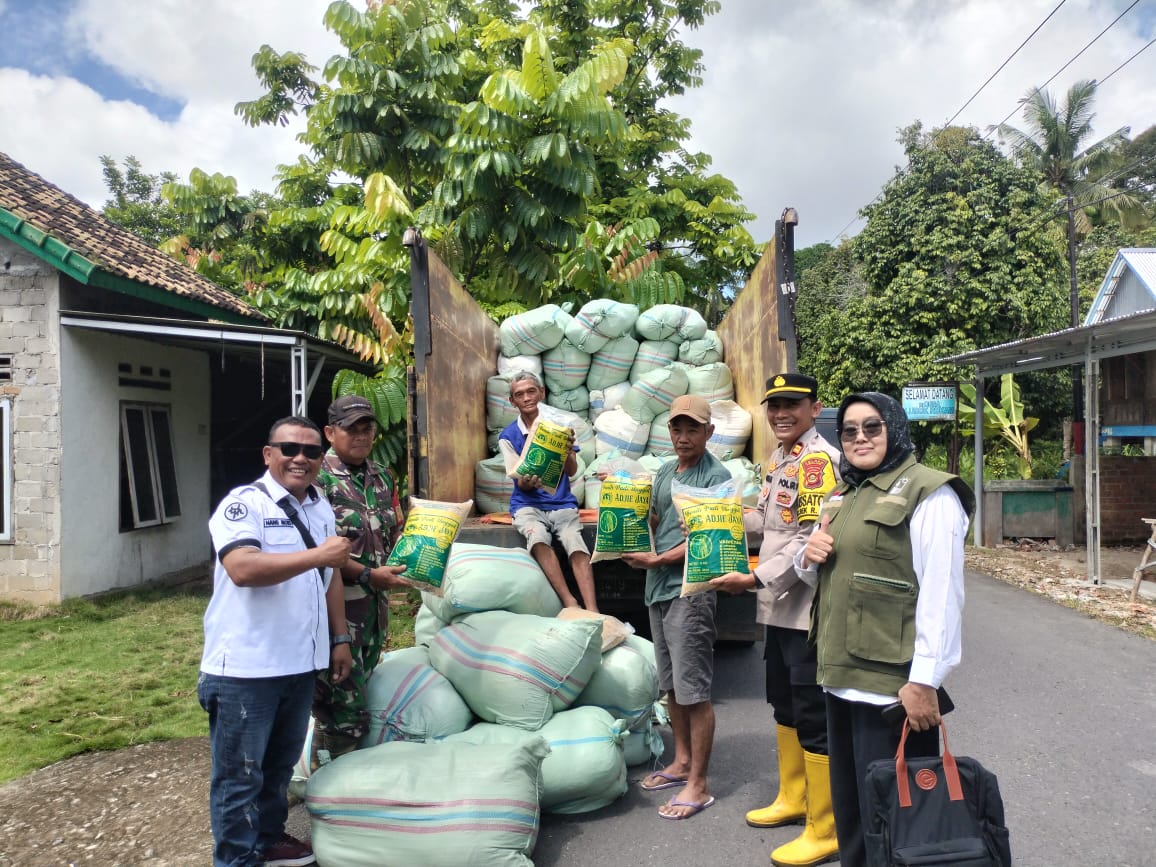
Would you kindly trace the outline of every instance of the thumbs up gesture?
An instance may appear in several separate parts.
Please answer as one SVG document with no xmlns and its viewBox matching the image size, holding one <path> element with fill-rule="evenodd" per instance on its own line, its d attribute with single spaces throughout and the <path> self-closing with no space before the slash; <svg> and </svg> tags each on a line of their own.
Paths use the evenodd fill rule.
<svg viewBox="0 0 1156 867">
<path fill-rule="evenodd" d="M 826 563 L 833 549 L 834 540 L 828 531 L 828 527 L 830 520 L 830 514 L 823 514 L 818 525 L 812 533 L 804 547 L 803 558 L 803 566 Z"/>
</svg>

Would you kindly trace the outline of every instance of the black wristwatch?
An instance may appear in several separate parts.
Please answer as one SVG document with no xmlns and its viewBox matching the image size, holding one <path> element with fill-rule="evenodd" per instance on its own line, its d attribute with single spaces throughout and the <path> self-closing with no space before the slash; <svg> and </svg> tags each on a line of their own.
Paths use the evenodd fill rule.
<svg viewBox="0 0 1156 867">
<path fill-rule="evenodd" d="M 330 640 L 331 649 L 342 644 L 352 644 L 353 640 L 350 634 L 346 633 L 332 636 Z"/>
<path fill-rule="evenodd" d="M 371 566 L 365 565 L 357 577 L 357 583 L 365 589 L 367 590 L 372 589 L 370 584 Z"/>
</svg>

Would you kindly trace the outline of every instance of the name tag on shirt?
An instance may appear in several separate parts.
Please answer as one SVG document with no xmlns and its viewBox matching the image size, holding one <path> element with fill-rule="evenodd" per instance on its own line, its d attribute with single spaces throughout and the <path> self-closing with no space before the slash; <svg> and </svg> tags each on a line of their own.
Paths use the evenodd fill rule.
<svg viewBox="0 0 1156 867">
<path fill-rule="evenodd" d="M 293 523 L 289 518 L 285 517 L 279 518 L 264 518 L 264 528 L 293 528 Z"/>
</svg>

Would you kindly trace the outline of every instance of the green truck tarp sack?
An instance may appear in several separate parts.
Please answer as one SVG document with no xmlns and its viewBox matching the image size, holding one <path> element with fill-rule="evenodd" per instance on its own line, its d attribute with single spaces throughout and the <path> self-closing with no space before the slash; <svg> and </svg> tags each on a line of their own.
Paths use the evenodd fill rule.
<svg viewBox="0 0 1156 867">
<path fill-rule="evenodd" d="M 414 631 L 415 645 L 423 645 L 428 646 L 438 631 L 449 624 L 441 619 L 423 602 L 415 616 Z M 437 598 L 432 593 L 423 598 Z"/>
<path fill-rule="evenodd" d="M 484 611 L 501 610 L 544 617 L 555 617 L 561 609 L 561 603 L 536 561 L 524 548 L 509 548 L 458 542 L 451 548 L 442 595 L 423 594 L 423 602 L 440 620 L 448 622 L 464 615 Z"/>
<path fill-rule="evenodd" d="M 585 619 L 569 621 L 501 611 L 491 611 L 465 616 L 439 631 L 430 646 L 430 663 L 450 681 L 480 719 L 536 732 L 555 712 L 568 708 L 586 687 L 601 658 L 602 621 Z"/>
<path fill-rule="evenodd" d="M 506 318 L 499 326 L 500 353 L 508 357 L 523 355 L 538 355 L 557 346 L 565 336 L 565 331 L 573 317 L 556 304 L 549 304 Z"/>
<path fill-rule="evenodd" d="M 592 356 L 586 384 L 589 390 L 605 389 L 622 382 L 627 381 L 639 347 L 638 341 L 629 335 L 624 335 L 610 341 Z"/>
<path fill-rule="evenodd" d="M 672 341 L 658 341 L 644 340 L 639 345 L 629 376 L 629 382 L 632 384 L 638 381 L 643 375 L 657 369 L 667 367 L 679 357 L 679 343 Z"/>
<path fill-rule="evenodd" d="M 543 739 L 534 736 L 515 744 L 475 744 L 393 742 L 348 754 L 314 773 L 307 786 L 306 807 L 311 817 L 312 847 L 319 864 L 328 867 L 380 867 L 384 865 L 417 865 L 431 867 L 534 867 L 529 857 L 536 842 L 540 822 L 541 763 L 550 750 Z"/>
<path fill-rule="evenodd" d="M 472 712 L 447 679 L 430 666 L 428 650 L 424 645 L 387 652 L 374 670 L 366 685 L 367 707 L 370 715 L 369 730 L 360 740 L 360 747 L 365 748 L 392 741 L 425 741 L 464 731 L 474 720 Z"/>
<path fill-rule="evenodd" d="M 635 326 L 636 333 L 644 340 L 669 340 L 680 343 L 685 341 L 703 338 L 708 330 L 707 323 L 700 313 L 690 308 L 671 304 L 655 305 L 640 314 Z"/>
<path fill-rule="evenodd" d="M 627 792 L 627 778 L 624 751 L 625 725 L 600 708 L 582 707 L 559 712 L 536 733 L 501 725 L 479 723 L 464 732 L 447 737 L 446 742 L 479 744 L 496 743 L 516 743 L 526 738 L 543 737 L 551 749 L 542 764 L 542 791 L 540 803 L 543 812 L 573 814 L 589 812 L 608 805 Z"/>
<path fill-rule="evenodd" d="M 679 345 L 678 354 L 678 361 L 692 365 L 704 365 L 723 361 L 724 357 L 723 343 L 715 331 L 708 330 L 702 338 L 687 340 Z"/>
<path fill-rule="evenodd" d="M 574 705 L 600 707 L 615 718 L 625 721 L 630 730 L 636 731 L 650 726 L 652 704 L 659 698 L 658 678 L 653 645 L 649 640 L 630 634 L 623 643 L 603 654 L 601 664 Z"/>
<path fill-rule="evenodd" d="M 572 322 L 566 328 L 566 338 L 575 346 L 590 354 L 597 352 L 604 347 L 606 343 L 631 331 L 639 315 L 639 308 L 635 305 L 608 299 L 595 299 L 586 303 L 573 318 Z"/>
<path fill-rule="evenodd" d="M 565 339 L 554 348 L 542 353 L 543 381 L 548 392 L 552 395 L 556 392 L 570 390 L 584 385 L 591 362 L 591 356 Z"/>
<path fill-rule="evenodd" d="M 619 407 L 640 423 L 649 425 L 658 414 L 669 410 L 674 399 L 688 393 L 689 381 L 685 366 L 679 365 L 658 369 L 647 373 L 631 386 L 630 390 L 623 399 Z"/>
</svg>

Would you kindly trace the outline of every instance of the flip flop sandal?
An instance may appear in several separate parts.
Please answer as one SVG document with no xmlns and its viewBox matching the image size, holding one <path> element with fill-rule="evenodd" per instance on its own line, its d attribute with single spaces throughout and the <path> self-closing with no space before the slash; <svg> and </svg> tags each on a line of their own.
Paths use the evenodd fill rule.
<svg viewBox="0 0 1156 867">
<path fill-rule="evenodd" d="M 656 785 L 647 786 L 644 779 L 640 786 L 644 791 L 657 791 L 677 787 L 686 786 L 687 780 L 683 779 L 661 772 L 654 772 L 647 775 L 647 778 L 657 777 L 666 781 Z"/>
</svg>

